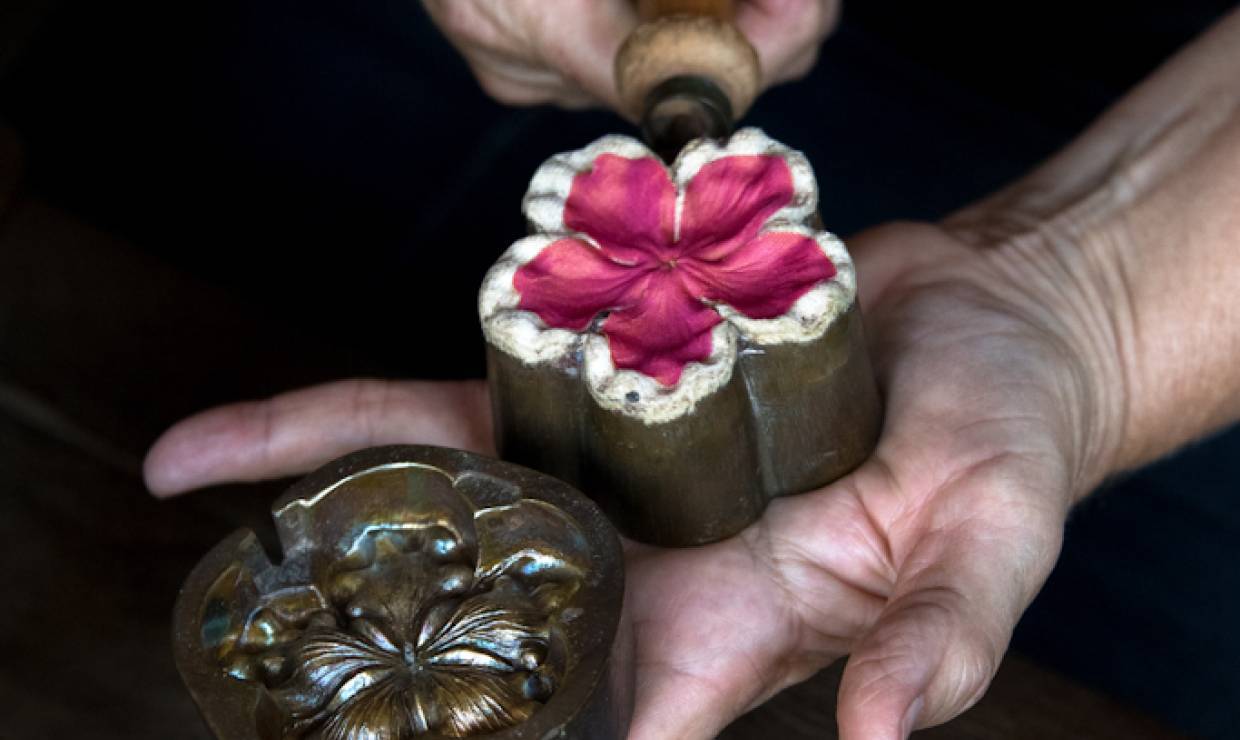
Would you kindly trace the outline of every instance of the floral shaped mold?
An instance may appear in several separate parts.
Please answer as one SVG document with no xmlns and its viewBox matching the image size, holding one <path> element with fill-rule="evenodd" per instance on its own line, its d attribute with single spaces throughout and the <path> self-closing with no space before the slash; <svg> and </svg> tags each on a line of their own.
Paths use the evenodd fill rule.
<svg viewBox="0 0 1240 740">
<path fill-rule="evenodd" d="M 580 369 L 592 397 L 602 407 L 655 425 L 690 413 L 700 400 L 727 384 L 743 347 L 809 342 L 820 337 L 853 302 L 855 289 L 851 259 L 837 237 L 808 225 L 818 208 L 814 173 L 805 157 L 751 128 L 739 131 L 723 146 L 706 139 L 689 144 L 669 168 L 643 144 L 626 137 L 608 136 L 585 148 L 553 157 L 535 173 L 523 205 L 535 233 L 513 244 L 487 275 L 479 299 L 485 336 L 493 346 L 527 364 Z"/>
<path fill-rule="evenodd" d="M 176 616 L 178 666 L 217 736 L 258 740 L 449 737 L 540 737 L 574 727 L 608 706 L 607 659 L 623 592 L 618 543 L 599 513 L 563 483 L 461 452 L 429 448 L 395 447 L 361 451 L 331 464 L 298 484 L 273 510 L 286 557 L 272 564 L 250 532 L 234 534 L 200 564 L 183 589 Z"/>
<path fill-rule="evenodd" d="M 223 646 L 232 676 L 265 681 L 275 701 L 290 717 L 285 735 L 299 736 L 314 730 L 325 740 L 346 740 L 360 735 L 398 739 L 432 733 L 454 737 L 491 732 L 525 721 L 552 695 L 558 675 L 545 659 L 551 641 L 546 601 L 510 575 L 478 574 L 462 560 L 460 542 L 448 529 L 432 527 L 409 530 L 381 528 L 364 533 L 357 549 L 334 567 L 323 595 L 308 589 L 294 589 L 270 599 L 240 622 L 236 642 Z"/>
</svg>

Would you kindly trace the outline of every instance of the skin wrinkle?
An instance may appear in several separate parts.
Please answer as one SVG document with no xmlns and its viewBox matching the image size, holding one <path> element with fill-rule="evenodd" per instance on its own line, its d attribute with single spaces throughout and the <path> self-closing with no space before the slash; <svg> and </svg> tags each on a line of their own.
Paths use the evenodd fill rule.
<svg viewBox="0 0 1240 740">
<path fill-rule="evenodd" d="M 955 696 L 937 697 L 937 701 L 928 701 L 926 709 L 952 707 L 954 713 L 971 706 L 983 695 L 999 664 L 999 658 L 1006 650 L 1011 631 L 997 620 L 979 625 L 981 629 L 962 630 L 962 618 L 974 617 L 987 611 L 978 607 L 963 589 L 954 584 L 951 575 L 933 578 L 933 585 L 916 587 L 903 596 L 893 599 L 892 612 L 897 614 L 929 610 L 937 613 L 939 620 L 923 618 L 923 622 L 939 621 L 942 629 L 955 636 L 945 641 L 954 648 L 933 664 L 938 667 L 924 682 L 927 687 L 946 684 L 959 693 Z M 931 567 L 912 578 L 925 578 L 942 571 L 941 567 Z M 955 667 L 961 674 L 946 681 L 942 679 L 943 672 Z M 960 698 L 966 689 L 970 690 L 968 704 L 962 707 Z M 914 654 L 921 648 L 915 641 L 911 649 Z"/>
<path fill-rule="evenodd" d="M 679 664 L 675 664 L 666 660 L 644 661 L 639 660 L 639 664 L 646 666 L 661 666 L 691 682 L 698 685 L 718 697 L 727 696 L 726 686 L 722 685 L 713 673 L 708 672 L 704 675 L 690 670 Z M 683 599 L 678 599 L 672 621 L 677 621 L 675 616 L 683 607 Z M 640 641 L 642 632 L 640 625 L 644 622 L 634 622 L 639 627 L 634 631 Z M 663 655 L 665 651 L 661 649 L 653 652 L 657 655 Z M 745 660 L 752 662 L 753 657 L 747 654 Z M 708 656 L 703 658 L 704 662 L 712 659 Z M 759 685 L 767 684 L 767 681 L 762 681 Z M 683 684 L 682 680 L 677 684 Z"/>
<path fill-rule="evenodd" d="M 681 690 L 687 689 L 686 683 L 698 686 L 698 692 L 704 691 L 713 695 L 715 699 L 725 696 L 727 692 L 699 675 L 685 671 L 665 661 L 646 661 L 638 664 L 644 667 L 660 668 L 681 678 L 676 683 Z M 716 734 L 720 727 L 709 733 L 694 733 L 695 736 L 710 737 Z M 699 716 L 696 723 L 700 726 L 702 721 Z M 639 686 L 638 694 L 642 693 Z"/>
<path fill-rule="evenodd" d="M 1112 253 L 1111 263 L 1116 266 L 1113 295 L 1118 310 L 1111 312 L 1111 324 L 1118 364 L 1118 393 L 1122 399 L 1129 399 L 1144 391 L 1138 385 L 1139 379 L 1128 362 L 1124 362 L 1122 358 L 1131 357 L 1143 343 L 1139 324 L 1136 320 L 1137 301 L 1134 289 L 1135 280 L 1127 261 L 1119 258 L 1119 253 L 1125 246 L 1135 243 L 1125 221 L 1117 220 L 1116 225 L 1121 237 L 1113 241 L 1099 237 L 1100 243 Z M 1115 422 L 1118 426 L 1118 439 L 1128 438 L 1128 431 L 1132 423 L 1130 402 L 1117 403 Z M 1120 453 L 1117 448 L 1114 458 L 1109 461 L 1112 470 L 1121 467 L 1118 457 Z"/>
<path fill-rule="evenodd" d="M 910 528 L 915 528 L 926 504 L 941 487 L 927 482 L 933 480 L 940 481 L 953 474 L 941 470 L 941 455 L 930 453 L 925 456 L 936 466 L 928 472 L 923 466 L 916 464 L 912 466 L 920 478 L 911 482 L 901 481 L 897 485 L 898 492 L 896 496 L 897 507 L 886 528 L 887 536 L 886 547 L 890 554 L 890 563 L 897 575 L 902 567 L 903 555 L 901 551 L 900 542 L 904 539 L 903 532 Z M 874 457 L 881 459 L 890 457 L 894 451 L 897 456 L 908 446 L 897 439 L 890 442 L 882 441 Z"/>
<path fill-rule="evenodd" d="M 1036 239 L 1029 234 L 989 252 L 989 262 L 1012 288 L 1010 297 L 994 300 L 1006 305 L 1009 315 L 1015 308 L 1031 328 L 1050 327 L 1056 329 L 1048 336 L 1043 328 L 1040 334 L 1055 338 L 1048 348 L 1065 356 L 1092 362 L 1091 358 L 1108 353 L 1102 349 L 1111 343 L 1109 332 L 1075 328 L 1092 326 L 1095 322 L 1086 317 L 1110 315 L 1105 306 L 1108 302 L 1100 298 L 1071 300 L 1072 292 L 1063 286 L 1080 282 L 1073 277 L 1081 272 L 1061 259 L 1039 259 L 1053 240 L 1044 237 Z M 1079 497 L 1097 482 L 1094 470 L 1106 468 L 1114 443 L 1097 430 L 1106 425 L 1093 422 L 1102 414 L 1123 416 L 1123 409 L 1108 408 L 1124 397 L 1123 389 L 1106 395 L 1102 389 L 1091 388 L 1088 377 L 1111 376 L 1112 367 L 1093 368 L 1093 373 L 1077 372 L 1070 388 L 1064 388 L 1070 403 L 1060 404 L 1071 419 L 1062 426 L 1063 438 L 1073 441 L 1066 448 L 1075 470 L 1073 487 Z M 1100 408 L 1097 400 L 1105 395 L 1113 397 L 1109 405 L 1104 398 Z"/>
<path fill-rule="evenodd" d="M 1092 431 L 1092 447 L 1082 447 L 1089 452 L 1081 455 L 1076 472 L 1076 493 L 1079 498 L 1100 483 L 1105 471 L 1114 470 L 1130 415 L 1128 399 L 1133 397 L 1135 380 L 1123 360 L 1132 344 L 1126 337 L 1135 336 L 1136 326 L 1134 319 L 1135 303 L 1132 299 L 1129 276 L 1118 253 L 1128 244 L 1115 244 L 1111 259 L 1102 259 L 1093 272 L 1107 284 L 1095 294 L 1094 316 L 1102 319 L 1087 322 L 1096 328 L 1089 335 L 1093 345 L 1086 356 L 1088 363 L 1088 377 L 1074 376 L 1078 391 L 1083 394 L 1089 377 L 1104 379 L 1089 397 L 1096 405 L 1073 428 L 1081 430 L 1082 436 Z M 1089 419 L 1106 419 L 1109 423 L 1087 424 Z M 1105 428 L 1114 430 L 1108 439 Z"/>
<path fill-rule="evenodd" d="M 258 427 L 259 431 L 260 447 L 259 459 L 263 461 L 265 465 L 274 459 L 272 447 L 275 425 L 276 405 L 272 403 L 257 403 L 248 408 L 252 415 L 260 419 Z"/>
<path fill-rule="evenodd" d="M 926 519 L 914 523 L 912 531 L 897 533 L 898 540 L 908 536 L 909 547 L 897 564 L 901 575 L 893 598 L 898 600 L 901 584 L 916 580 L 924 575 L 924 569 L 937 567 L 943 558 L 942 553 L 932 547 L 939 544 L 947 548 L 971 524 L 976 524 L 984 531 L 997 525 L 993 513 L 987 512 L 985 518 L 981 518 L 974 503 L 964 508 L 966 513 L 952 512 L 942 515 L 939 507 L 918 513 Z M 979 485 L 964 485 L 965 481 L 974 478 L 984 478 L 984 474 L 1014 460 L 1028 462 L 1035 470 L 1044 467 L 1039 460 L 1032 460 L 1018 453 L 1004 452 L 972 465 L 942 488 L 974 491 Z M 1033 579 L 1036 585 L 1023 588 L 1028 597 L 1018 608 L 1017 615 L 1033 596 L 1042 579 Z M 1017 493 L 1023 492 L 1027 483 L 1023 481 L 1008 485 Z M 1061 507 L 1057 507 L 1054 516 L 1061 516 L 1068 506 L 1065 501 Z M 1010 515 L 1010 504 L 1006 502 L 1001 509 Z M 976 495 L 968 495 L 969 499 L 976 500 Z M 1024 496 L 1018 496 L 1018 500 L 1024 500 Z M 1018 532 L 1025 527 L 1016 527 Z M 940 519 L 945 523 L 936 524 Z M 1045 570 L 1049 573 L 1049 565 Z"/>
<path fill-rule="evenodd" d="M 865 490 L 867 478 L 861 477 L 862 472 L 868 472 L 881 478 L 885 485 L 876 485 L 871 491 L 891 492 L 897 501 L 902 502 L 909 498 L 901 487 L 901 482 L 881 451 L 876 452 L 852 481 L 854 497 L 867 525 L 872 528 L 878 548 L 878 561 L 883 571 L 875 574 L 881 581 L 889 585 L 894 584 L 898 574 L 891 542 L 891 533 L 895 528 L 900 518 L 907 515 L 907 510 L 902 507 L 892 516 L 886 518 L 877 510 L 874 502 L 875 494 L 867 495 Z M 889 591 L 882 595 L 886 598 L 890 596 Z"/>
<path fill-rule="evenodd" d="M 997 336 L 993 330 L 975 327 L 968 330 L 968 336 L 937 337 L 933 340 L 945 342 L 949 345 L 956 345 L 970 341 L 974 338 L 989 342 Z M 942 401 L 943 409 L 934 414 L 934 418 L 950 418 L 954 415 L 959 399 L 953 388 L 945 389 L 949 391 Z M 942 478 L 931 476 L 927 480 L 919 482 L 913 488 L 918 490 L 939 489 L 949 484 Z M 932 399 L 926 396 L 922 396 L 911 402 L 921 407 L 934 403 Z M 908 502 L 911 507 L 919 507 L 919 502 Z M 958 464 L 960 455 L 951 456 Z M 901 399 L 895 398 L 892 403 L 898 403 Z M 880 451 L 880 456 L 886 455 Z"/>
<path fill-rule="evenodd" d="M 1013 423 L 1023 427 L 1027 426 L 1034 431 L 1045 424 L 1046 420 L 1041 415 L 1030 413 L 1022 413 L 968 421 L 961 425 L 953 428 L 952 435 L 966 436 L 966 433 L 982 429 L 989 429 L 993 427 L 999 427 L 1001 432 Z M 1026 456 L 1038 454 L 1033 452 L 1025 452 Z M 1062 455 L 1062 450 L 1059 455 L 1051 459 L 1060 459 Z M 986 439 L 988 435 L 979 435 Z M 1049 453 L 1040 453 L 1049 457 Z M 1009 433 L 1002 436 L 1011 436 Z"/>
<path fill-rule="evenodd" d="M 785 573 L 786 567 L 779 567 L 784 563 L 793 562 L 821 576 L 824 580 L 837 582 L 843 586 L 875 600 L 884 601 L 887 594 L 875 593 L 855 581 L 816 563 L 813 557 L 806 553 L 801 544 L 787 539 L 780 540 L 778 546 L 769 531 L 769 527 L 764 524 L 755 529 L 756 535 L 746 537 L 746 542 L 756 568 L 764 572 L 775 587 L 783 592 L 785 598 L 782 603 L 787 604 L 789 612 L 818 611 L 801 595 L 804 587 L 792 584 Z M 794 629 L 811 621 L 803 619 L 788 619 Z M 849 642 L 845 636 L 830 635 L 831 639 L 844 643 Z M 876 531 L 873 536 L 864 540 L 868 542 L 880 536 Z M 803 640 L 795 640 L 797 644 L 804 645 Z M 789 550 L 794 557 L 784 553 Z M 759 549 L 764 549 L 766 553 L 759 553 Z M 824 631 L 819 634 L 830 634 Z"/>
<path fill-rule="evenodd" d="M 1011 451 L 1004 451 L 993 456 L 983 464 L 978 465 L 969 477 L 979 479 L 981 483 L 972 480 L 972 486 L 958 486 L 957 496 L 972 488 L 982 488 L 987 495 L 980 500 L 981 506 L 975 504 L 965 507 L 964 512 L 956 512 L 946 518 L 945 526 L 965 526 L 978 523 L 982 534 L 1001 525 L 1006 521 L 1015 522 L 1008 526 L 1014 530 L 1027 529 L 1027 517 L 1020 513 L 1026 511 L 1045 514 L 1053 520 L 1059 520 L 1065 515 L 1070 501 L 1065 497 L 1058 499 L 1026 495 L 1032 490 L 1043 487 L 1053 490 L 1063 490 L 1063 481 L 1054 481 L 1054 485 L 1037 486 L 1033 483 L 1045 475 L 1038 475 L 1051 468 L 1041 457 L 1034 454 Z M 994 470 L 1007 471 L 1006 477 L 992 481 Z M 1054 505 L 1044 510 L 1035 503 L 1044 501 Z M 938 526 L 930 526 L 930 532 L 938 532 Z M 1018 478 L 1011 474 L 1016 471 L 1022 472 Z M 966 498 L 975 498 L 972 493 Z M 977 539 L 986 539 L 980 535 Z"/>
<path fill-rule="evenodd" d="M 873 536 L 866 541 L 878 544 L 875 553 L 877 560 L 882 566 L 883 575 L 889 585 L 894 583 L 898 573 L 898 568 L 888 533 L 892 529 L 882 527 L 875 513 L 862 496 L 857 496 L 857 505 L 863 515 L 866 522 L 871 528 Z M 888 481 L 895 480 L 890 468 L 882 459 L 876 456 L 875 458 Z M 890 597 L 890 588 L 884 593 L 865 592 L 885 598 Z"/>
<path fill-rule="evenodd" d="M 1112 317 L 1114 304 L 1092 287 L 1096 281 L 1077 277 L 1096 274 L 1099 268 L 1083 263 L 1079 251 L 1064 238 L 1026 236 L 1022 241 L 995 253 L 995 265 L 1002 267 L 1005 260 L 1020 258 L 1020 266 L 1010 265 L 1008 273 L 1038 274 L 1041 280 L 1012 281 L 1024 301 L 1019 305 L 1026 314 L 1053 314 L 1042 319 L 1044 325 L 1055 322 L 1055 350 L 1083 361 L 1086 365 L 1075 373 L 1071 388 L 1073 402 L 1062 405 L 1070 420 L 1063 428 L 1066 438 L 1074 440 L 1069 450 L 1073 461 L 1075 496 L 1083 495 L 1102 478 L 1098 471 L 1109 469 L 1118 445 L 1117 435 L 1105 433 L 1127 414 L 1122 407 L 1128 391 L 1121 376 L 1118 384 L 1113 379 L 1118 372 L 1117 343 L 1112 329 L 1120 319 Z M 1050 287 L 1070 285 L 1073 289 Z"/>
<path fill-rule="evenodd" d="M 860 558 L 863 567 L 850 574 L 835 568 L 815 565 L 812 561 L 818 559 L 834 560 L 839 551 L 833 551 L 833 555 L 820 555 L 816 558 L 807 548 L 822 545 L 821 541 L 810 537 L 799 541 L 792 536 L 776 537 L 771 533 L 769 555 L 775 565 L 790 562 L 801 562 L 807 570 L 823 573 L 870 599 L 885 600 L 895 577 L 894 568 L 880 552 L 885 543 L 886 538 L 882 531 L 873 529 L 874 524 L 866 515 L 858 492 L 855 487 L 845 491 L 826 490 L 804 494 L 818 499 L 813 503 L 851 501 L 845 512 L 825 511 L 807 519 L 820 520 L 853 520 L 844 536 L 834 537 L 831 546 L 853 551 L 862 548 L 871 556 Z M 785 558 L 780 555 L 780 547 L 786 547 L 801 559 Z M 771 529 L 773 525 L 764 519 L 759 521 L 758 530 Z M 784 584 L 791 588 L 795 587 L 790 577 L 784 577 Z M 863 512 L 860 518 L 848 515 L 853 511 Z"/>
<path fill-rule="evenodd" d="M 1020 587 L 1019 599 L 1010 603 L 1010 611 L 994 619 L 996 629 L 1002 631 L 1004 624 L 1015 624 L 1026 607 L 1033 599 L 1052 568 L 1063 541 L 1062 526 L 1049 528 L 1057 535 L 1045 542 L 1029 524 L 1031 517 L 1017 516 L 1020 521 L 1006 526 L 998 525 L 991 519 L 974 518 L 972 528 L 967 521 L 959 529 L 966 529 L 973 534 L 968 539 L 974 543 L 985 544 L 1019 542 L 1024 546 L 1011 563 L 1007 563 L 1005 572 L 1011 575 L 1010 582 Z M 1050 520 L 1056 522 L 1062 521 L 1064 514 L 1062 508 L 1053 505 L 1045 509 L 1029 504 L 1020 508 L 1019 512 L 1031 512 L 1037 519 Z M 1005 505 L 1009 518 L 1017 514 L 1010 503 Z M 1033 534 L 1032 538 L 1019 536 L 1027 532 Z"/>
<path fill-rule="evenodd" d="M 526 68 L 514 67 L 501 57 L 481 50 L 467 56 L 467 61 L 480 86 L 488 96 L 503 104 L 515 106 L 533 105 L 560 92 L 563 81 L 560 76 Z M 569 95 L 564 101 L 571 106 L 576 102 L 575 96 Z"/>
<path fill-rule="evenodd" d="M 750 672 L 757 680 L 750 683 L 754 685 L 767 687 L 765 691 L 757 692 L 747 708 L 753 708 L 762 703 L 779 691 L 774 686 L 787 686 L 786 677 L 777 681 L 774 676 L 778 671 L 776 666 L 772 665 L 770 670 L 764 670 L 752 655 L 747 655 L 746 659 L 749 665 Z"/>
<path fill-rule="evenodd" d="M 789 673 L 793 670 L 807 677 L 826 667 L 839 658 L 847 654 L 857 635 L 862 634 L 872 625 L 872 621 L 855 629 L 849 634 L 839 634 L 815 627 L 815 622 L 811 620 L 801 619 L 794 622 L 792 643 L 798 646 L 796 650 L 789 651 L 784 655 L 783 664 L 789 668 Z M 871 594 L 863 594 L 875 601 L 874 611 L 876 615 L 881 612 L 883 605 L 887 602 L 885 598 L 875 597 Z M 795 682 L 787 676 L 777 687 L 773 687 L 770 696 Z M 817 616 L 821 616 L 816 609 L 805 609 Z M 804 608 L 808 604 L 799 604 Z M 807 633 L 813 637 L 806 637 Z"/>
<path fill-rule="evenodd" d="M 1076 320 L 1069 325 L 1077 331 L 1064 333 L 1067 342 L 1081 342 L 1075 349 L 1083 360 L 1084 371 L 1075 378 L 1082 402 L 1090 402 L 1093 408 L 1081 406 L 1085 411 L 1069 429 L 1079 430 L 1082 439 L 1077 471 L 1079 494 L 1096 483 L 1098 475 L 1093 470 L 1109 470 L 1118 440 L 1106 439 L 1102 431 L 1115 427 L 1114 418 L 1123 418 L 1127 390 L 1122 384 L 1114 386 L 1114 379 L 1122 362 L 1118 361 L 1116 328 L 1119 314 L 1112 292 L 1106 284 L 1112 272 L 1110 265 L 1100 263 L 1087 252 L 1082 252 L 1066 234 L 1062 239 L 1049 241 L 1049 250 L 1059 258 L 1065 274 L 1089 274 L 1091 279 L 1079 280 L 1078 293 L 1080 300 L 1075 306 Z M 1092 388 L 1085 388 L 1089 378 L 1103 378 Z M 1107 388 L 1116 388 L 1118 392 L 1107 393 Z"/>
<path fill-rule="evenodd" d="M 366 398 L 370 387 L 370 383 L 379 381 L 360 381 L 355 384 L 352 400 L 353 410 L 353 417 L 360 420 L 358 427 L 360 431 L 360 439 L 358 440 L 360 447 L 371 447 L 375 438 L 374 427 L 374 417 L 373 408 Z"/>
<path fill-rule="evenodd" d="M 927 663 L 923 658 L 925 645 L 945 645 L 946 641 L 924 633 L 927 625 L 936 626 L 935 632 L 941 632 L 943 624 L 955 620 L 954 613 L 949 607 L 930 597 L 931 592 L 917 592 L 903 602 L 895 601 L 890 605 L 887 613 L 889 622 L 893 615 L 903 624 L 908 622 L 907 614 L 911 611 L 931 612 L 930 617 L 921 618 L 917 631 L 923 633 L 914 637 L 907 634 L 907 628 L 883 634 L 885 650 L 864 650 L 862 644 L 856 647 L 841 687 L 841 698 L 846 694 L 852 699 L 850 711 L 864 714 L 867 704 L 884 701 L 889 695 L 889 683 L 893 681 L 915 689 L 929 683 L 933 676 L 925 676 Z M 939 664 L 943 656 L 937 656 L 929 665 Z M 861 642 L 865 642 L 872 635 L 866 635 Z M 942 619 L 933 619 L 936 613 Z M 863 677 L 858 684 L 858 674 Z"/>
<path fill-rule="evenodd" d="M 1007 308 L 1006 302 L 996 297 L 990 289 L 982 287 L 981 281 L 969 279 L 966 271 L 971 267 L 951 265 L 948 269 L 927 273 L 895 282 L 893 288 L 900 297 L 893 303 L 875 309 L 875 313 L 884 324 L 895 327 L 884 332 L 906 342 L 917 345 L 943 347 L 958 341 L 959 337 L 944 333 L 943 329 L 917 315 L 926 310 L 926 304 L 956 309 L 958 303 L 967 302 L 978 308 L 985 307 L 1000 318 L 1004 318 L 996 308 Z M 980 327 L 971 323 L 952 330 L 980 333 Z M 885 353 L 880 352 L 880 358 L 885 358 Z M 916 311 L 910 311 L 909 306 L 915 307 Z"/>
<path fill-rule="evenodd" d="M 1022 431 L 1037 432 L 1047 428 L 1057 428 L 1063 433 L 1051 435 L 1051 439 L 1060 455 L 1055 459 L 1072 460 L 1074 447 L 1060 440 L 1073 437 L 1069 433 L 1074 427 L 1073 423 L 1058 419 L 1062 423 L 1056 424 L 1056 418 L 1046 416 L 1046 410 L 1062 406 L 1069 408 L 1076 408 L 1080 405 L 1073 401 L 1074 396 L 1061 389 L 1056 393 L 1042 387 L 1044 383 L 1029 379 L 1024 380 L 996 384 L 998 389 L 1009 389 L 1014 393 L 1038 396 L 1044 399 L 1041 404 L 1031 404 L 1038 408 L 1038 412 L 1018 413 L 1003 413 L 973 422 L 973 426 L 979 426 L 986 422 L 990 425 L 997 426 L 1018 422 L 1024 422 Z M 1009 443 L 1013 448 L 1018 449 L 1025 445 L 1023 441 Z M 1032 435 L 1022 435 L 1026 439 L 1037 438 Z M 957 427 L 953 430 L 957 432 L 963 431 L 962 427 Z M 1032 454 L 1034 450 L 1026 450 L 1027 454 Z M 1039 450 L 1045 455 L 1045 450 Z M 1006 437 L 1014 436 L 1009 433 Z"/>
</svg>

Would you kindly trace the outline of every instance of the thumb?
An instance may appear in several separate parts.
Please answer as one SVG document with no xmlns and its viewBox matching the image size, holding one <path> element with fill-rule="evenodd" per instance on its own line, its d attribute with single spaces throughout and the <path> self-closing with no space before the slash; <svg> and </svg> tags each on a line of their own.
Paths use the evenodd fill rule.
<svg viewBox="0 0 1240 740">
<path fill-rule="evenodd" d="M 592 99 L 618 112 L 621 103 L 615 80 L 614 68 L 616 55 L 622 44 L 639 22 L 633 4 L 627 0 L 573 0 L 576 7 L 562 8 L 558 2 L 554 12 L 541 10 L 535 21 L 534 52 L 548 65 L 558 71 L 569 87 L 579 89 Z M 569 95 L 556 102 L 569 107 L 579 107 Z"/>
<path fill-rule="evenodd" d="M 817 59 L 820 45 L 838 23 L 840 4 L 838 0 L 747 0 L 738 6 L 735 22 L 737 26 L 751 43 L 758 55 L 763 75 L 763 88 L 803 77 L 811 70 Z"/>
<path fill-rule="evenodd" d="M 840 689 L 837 714 L 841 740 L 904 740 L 913 729 L 943 723 L 971 707 L 983 694 L 998 667 L 1005 649 L 1010 630 L 988 628 L 969 609 L 965 596 L 949 589 L 928 588 L 912 592 L 892 604 L 869 634 L 863 638 L 848 661 Z"/>
<path fill-rule="evenodd" d="M 1014 626 L 1052 568 L 1062 539 L 1062 519 L 1054 505 L 1031 504 L 1026 495 L 976 496 L 978 485 L 971 491 L 956 491 L 946 497 L 944 509 L 958 511 L 966 499 L 975 515 L 955 523 L 931 521 L 902 562 L 891 599 L 871 629 L 854 645 L 840 687 L 837 715 L 841 740 L 904 740 L 913 729 L 945 723 L 975 704 L 986 691 L 1005 653 Z"/>
<path fill-rule="evenodd" d="M 598 102 L 614 108 L 620 104 L 614 82 L 613 65 L 616 52 L 638 20 L 631 0 L 558 0 L 553 3 L 542 0 L 424 0 L 430 15 L 462 54 L 485 91 L 500 102 L 520 106 L 553 103 L 574 108 Z"/>
</svg>

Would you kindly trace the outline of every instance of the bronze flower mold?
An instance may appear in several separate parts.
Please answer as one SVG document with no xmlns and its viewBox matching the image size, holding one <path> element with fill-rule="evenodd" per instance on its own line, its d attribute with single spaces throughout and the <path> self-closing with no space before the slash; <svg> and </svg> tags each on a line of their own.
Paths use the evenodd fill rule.
<svg viewBox="0 0 1240 740">
<path fill-rule="evenodd" d="M 750 127 L 736 132 L 723 144 L 705 138 L 688 144 L 669 166 L 639 141 L 615 135 L 549 159 L 533 176 L 522 206 L 534 233 L 512 244 L 487 274 L 479 294 L 479 314 L 486 339 L 497 445 L 503 457 L 570 481 L 598 500 L 623 532 L 660 545 L 694 545 L 729 537 L 758 517 L 771 498 L 821 487 L 856 467 L 874 449 L 882 413 L 864 342 L 852 262 L 843 242 L 820 226 L 816 177 L 806 157 Z"/>
<path fill-rule="evenodd" d="M 227 740 L 469 737 L 482 734 L 495 738 L 623 737 L 630 698 L 627 640 L 617 632 L 624 583 L 618 539 L 597 508 L 565 484 L 530 471 L 463 452 L 421 447 L 388 447 L 359 452 L 332 463 L 295 485 L 272 509 L 285 557 L 272 564 L 251 531 L 239 531 L 216 547 L 194 570 L 184 587 L 174 615 L 177 665 L 213 732 Z"/>
</svg>

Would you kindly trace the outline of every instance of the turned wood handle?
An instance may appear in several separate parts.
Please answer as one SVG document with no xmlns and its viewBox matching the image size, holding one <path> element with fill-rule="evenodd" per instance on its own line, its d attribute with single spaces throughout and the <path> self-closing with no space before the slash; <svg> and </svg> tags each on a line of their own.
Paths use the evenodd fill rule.
<svg viewBox="0 0 1240 740">
<path fill-rule="evenodd" d="M 681 76 L 705 78 L 720 88 L 728 96 L 734 118 L 739 118 L 751 105 L 759 90 L 761 75 L 757 54 L 746 38 L 733 24 L 735 0 L 637 0 L 637 10 L 642 22 L 630 35 L 618 52 L 615 64 L 616 82 L 625 112 L 637 120 L 643 116 L 650 91 L 668 79 Z"/>
<path fill-rule="evenodd" d="M 734 17 L 735 7 L 735 0 L 637 0 L 637 8 L 639 17 L 644 21 L 675 15 L 708 16 L 730 21 Z"/>
</svg>

